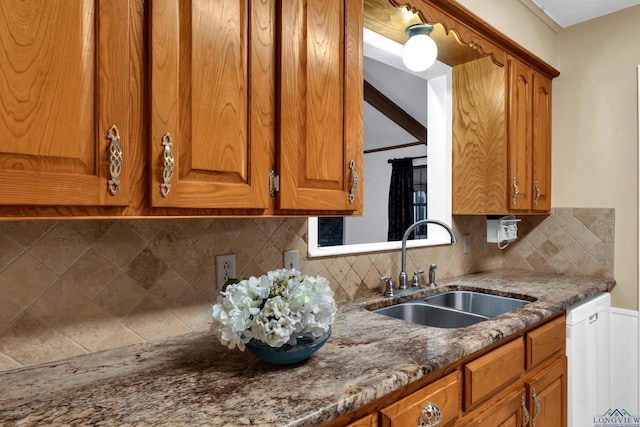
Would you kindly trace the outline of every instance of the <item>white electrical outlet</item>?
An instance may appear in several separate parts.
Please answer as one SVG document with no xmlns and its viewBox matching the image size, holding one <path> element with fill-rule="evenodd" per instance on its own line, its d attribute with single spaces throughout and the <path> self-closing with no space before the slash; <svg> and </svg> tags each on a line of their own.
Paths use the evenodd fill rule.
<svg viewBox="0 0 640 427">
<path fill-rule="evenodd" d="M 470 252 L 470 235 L 468 234 L 464 234 L 463 237 L 463 253 L 465 254 L 469 254 Z"/>
<path fill-rule="evenodd" d="M 216 256 L 216 284 L 218 289 L 222 289 L 223 286 L 228 279 L 236 277 L 236 271 L 235 254 L 225 254 Z"/>
<path fill-rule="evenodd" d="M 298 270 L 299 268 L 299 251 L 297 250 L 292 250 L 288 251 L 284 251 L 284 268 L 287 269 L 294 269 Z"/>
</svg>

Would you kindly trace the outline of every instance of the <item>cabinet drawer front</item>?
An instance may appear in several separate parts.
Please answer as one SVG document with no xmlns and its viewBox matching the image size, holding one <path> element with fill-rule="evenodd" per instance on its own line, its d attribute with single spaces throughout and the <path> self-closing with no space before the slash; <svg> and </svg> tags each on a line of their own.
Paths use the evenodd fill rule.
<svg viewBox="0 0 640 427">
<path fill-rule="evenodd" d="M 345 426 L 346 427 L 377 427 L 377 414 L 375 413 L 366 416 L 355 421 Z"/>
<path fill-rule="evenodd" d="M 458 378 L 458 372 L 454 372 L 441 379 L 386 407 L 380 411 L 381 415 L 381 427 L 395 427 L 414 426 L 418 425 L 421 413 L 425 405 L 429 402 L 438 406 L 443 417 L 441 425 L 446 425 L 457 418 L 459 414 L 459 410 L 460 382 Z"/>
<path fill-rule="evenodd" d="M 557 353 L 564 354 L 566 342 L 566 321 L 564 315 L 526 334 L 526 368 L 529 369 L 535 366 Z"/>
<path fill-rule="evenodd" d="M 467 364 L 464 369 L 465 381 L 465 410 L 467 410 L 479 402 L 492 395 L 492 393 L 511 383 L 520 377 L 524 372 L 524 342 L 521 337 Z"/>
</svg>

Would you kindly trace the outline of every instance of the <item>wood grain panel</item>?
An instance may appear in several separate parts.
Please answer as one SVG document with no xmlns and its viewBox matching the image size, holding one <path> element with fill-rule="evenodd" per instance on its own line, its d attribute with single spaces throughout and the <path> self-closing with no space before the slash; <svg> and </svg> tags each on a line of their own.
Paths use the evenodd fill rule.
<svg viewBox="0 0 640 427">
<path fill-rule="evenodd" d="M 274 166 L 275 120 L 275 0 L 249 1 L 230 0 L 215 2 L 200 0 L 182 1 L 168 0 L 151 3 L 151 78 L 152 96 L 151 168 L 152 174 L 151 187 L 152 205 L 159 207 L 240 209 L 266 209 L 269 205 L 268 172 Z M 170 192 L 165 198 L 159 191 L 163 178 L 163 155 L 162 136 L 169 131 L 174 139 L 172 149 L 176 164 Z"/>
<path fill-rule="evenodd" d="M 15 1 L 0 2 L 0 93 L 0 134 L 4 135 L 0 155 L 0 180 L 3 184 L 0 194 L 0 203 L 7 205 L 122 205 L 127 203 L 129 183 L 127 154 L 128 136 L 127 90 L 128 78 L 128 1 L 64 0 L 46 0 Z M 109 165 L 107 132 L 113 123 L 118 127 L 125 159 L 119 192 L 114 197 L 108 193 Z"/>
<path fill-rule="evenodd" d="M 491 405 L 487 405 L 486 410 L 481 411 L 477 411 L 470 417 L 463 419 L 456 425 L 462 427 L 521 427 L 524 425 L 523 418 L 522 402 L 525 396 L 525 389 L 518 389 L 512 393 L 504 400 Z"/>
<path fill-rule="evenodd" d="M 331 2 L 316 1 L 304 3 L 292 0 L 281 1 L 279 108 L 279 137 L 278 170 L 281 175 L 281 185 L 278 203 L 279 209 L 320 209 L 350 211 L 361 209 L 361 188 L 355 204 L 349 203 L 348 194 L 351 189 L 351 173 L 348 165 L 352 158 L 361 169 L 362 157 L 362 0 L 346 0 Z"/>
<path fill-rule="evenodd" d="M 419 425 L 420 417 L 423 409 L 428 402 L 434 404 L 439 408 L 442 415 L 442 426 L 450 425 L 458 416 L 460 412 L 460 404 L 461 384 L 458 377 L 460 372 L 456 371 L 437 381 L 385 408 L 380 411 L 380 423 L 381 427 L 394 427 L 415 426 Z"/>
<path fill-rule="evenodd" d="M 508 174 L 509 192 L 508 207 L 513 210 L 527 210 L 531 208 L 532 198 L 531 166 L 532 144 L 532 120 L 533 70 L 515 59 L 509 59 L 509 90 L 508 131 Z M 518 194 L 516 198 L 516 186 Z"/>
<path fill-rule="evenodd" d="M 564 354 L 566 343 L 566 318 L 562 316 L 526 334 L 526 368 L 531 369 L 555 354 Z"/>
<path fill-rule="evenodd" d="M 452 209 L 454 214 L 495 214 L 505 212 L 506 176 L 506 164 L 505 81 L 505 68 L 496 66 L 491 60 L 486 58 L 456 66 L 453 70 L 453 139 L 452 154 L 453 160 L 452 177 Z"/>
<path fill-rule="evenodd" d="M 520 377 L 524 372 L 524 342 L 522 338 L 519 338 L 465 365 L 464 372 L 465 393 L 464 408 L 466 411 L 486 399 L 494 392 L 501 389 Z"/>
<path fill-rule="evenodd" d="M 528 403 L 533 425 L 533 419 L 535 416 L 535 426 L 540 427 L 567 426 L 567 370 L 566 365 L 567 361 L 566 357 L 562 356 L 547 367 L 541 370 L 539 374 L 534 378 L 527 382 L 527 389 L 529 398 Z M 536 398 L 540 405 L 540 410 L 537 409 Z M 534 400 L 534 390 L 536 395 Z"/>
<path fill-rule="evenodd" d="M 533 82 L 534 86 L 533 105 L 533 141 L 532 180 L 534 184 L 532 210 L 542 212 L 549 212 L 551 208 L 551 153 L 552 149 L 551 145 L 552 135 L 552 81 L 538 73 L 535 73 Z"/>
</svg>

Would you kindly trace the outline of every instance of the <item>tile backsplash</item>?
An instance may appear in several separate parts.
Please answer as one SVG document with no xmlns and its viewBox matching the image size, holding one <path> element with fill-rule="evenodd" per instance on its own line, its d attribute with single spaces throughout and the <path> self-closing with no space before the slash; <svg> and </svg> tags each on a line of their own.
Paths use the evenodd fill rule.
<svg viewBox="0 0 640 427">
<path fill-rule="evenodd" d="M 215 255 L 235 252 L 237 273 L 242 276 L 258 275 L 281 266 L 283 250 L 300 250 L 300 268 L 304 273 L 329 277 L 339 302 L 381 290 L 380 277 L 387 274 L 399 275 L 400 251 L 309 259 L 306 254 L 307 219 L 256 218 L 252 219 L 179 219 L 12 221 L 0 222 L 0 371 L 165 337 L 210 329 L 211 304 L 216 301 Z M 614 209 L 561 208 L 546 216 L 524 217 L 519 226 L 519 240 L 503 250 L 490 243 L 486 253 L 482 238 L 486 233 L 486 221 L 484 216 L 454 216 L 454 228 L 459 238 L 466 233 L 471 236 L 471 253 L 463 254 L 462 244 L 408 250 L 407 271 L 438 263 L 438 278 L 445 278 L 494 268 L 507 267 L 611 278 L 613 271 Z"/>
</svg>

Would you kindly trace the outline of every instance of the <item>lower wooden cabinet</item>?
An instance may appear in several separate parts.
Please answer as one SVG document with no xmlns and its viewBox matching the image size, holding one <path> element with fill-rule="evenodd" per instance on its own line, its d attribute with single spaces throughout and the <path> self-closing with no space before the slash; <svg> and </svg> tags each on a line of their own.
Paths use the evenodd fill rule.
<svg viewBox="0 0 640 427">
<path fill-rule="evenodd" d="M 355 421 L 346 425 L 345 427 L 377 427 L 378 425 L 378 418 L 377 413 L 375 414 L 370 414 Z"/>
<path fill-rule="evenodd" d="M 465 361 L 451 367 L 455 371 L 397 400 L 381 401 L 375 406 L 370 407 L 370 413 L 360 412 L 361 417 L 354 421 L 357 413 L 346 414 L 344 423 L 337 419 L 327 426 L 366 427 L 399 427 L 420 426 L 420 420 L 423 410 L 428 403 L 437 406 L 443 418 L 438 424 L 421 424 L 442 427 L 564 427 L 567 422 L 567 360 L 565 354 L 565 316 L 560 316 L 535 329 L 519 335 L 505 344 L 472 360 Z"/>
<path fill-rule="evenodd" d="M 536 375 L 526 382 L 528 405 L 531 420 L 530 422 L 532 427 L 546 427 L 567 426 L 567 361 L 566 357 L 562 356 L 542 369 L 538 369 Z"/>
<path fill-rule="evenodd" d="M 526 426 L 525 422 L 527 418 L 525 414 L 526 402 L 525 396 L 526 392 L 524 388 L 508 393 L 505 398 L 494 404 L 489 405 L 482 411 L 474 411 L 473 416 L 464 420 L 465 421 L 458 425 L 482 427 L 519 427 Z"/>
<path fill-rule="evenodd" d="M 380 412 L 380 427 L 395 427 L 416 426 L 420 425 L 423 410 L 430 404 L 430 408 L 425 412 L 434 419 L 436 410 L 441 416 L 441 420 L 438 426 L 444 426 L 451 425 L 458 417 L 460 410 L 460 394 L 461 384 L 459 380 L 459 373 L 456 371 L 384 408 Z M 424 424 L 428 425 L 426 419 Z"/>
</svg>

